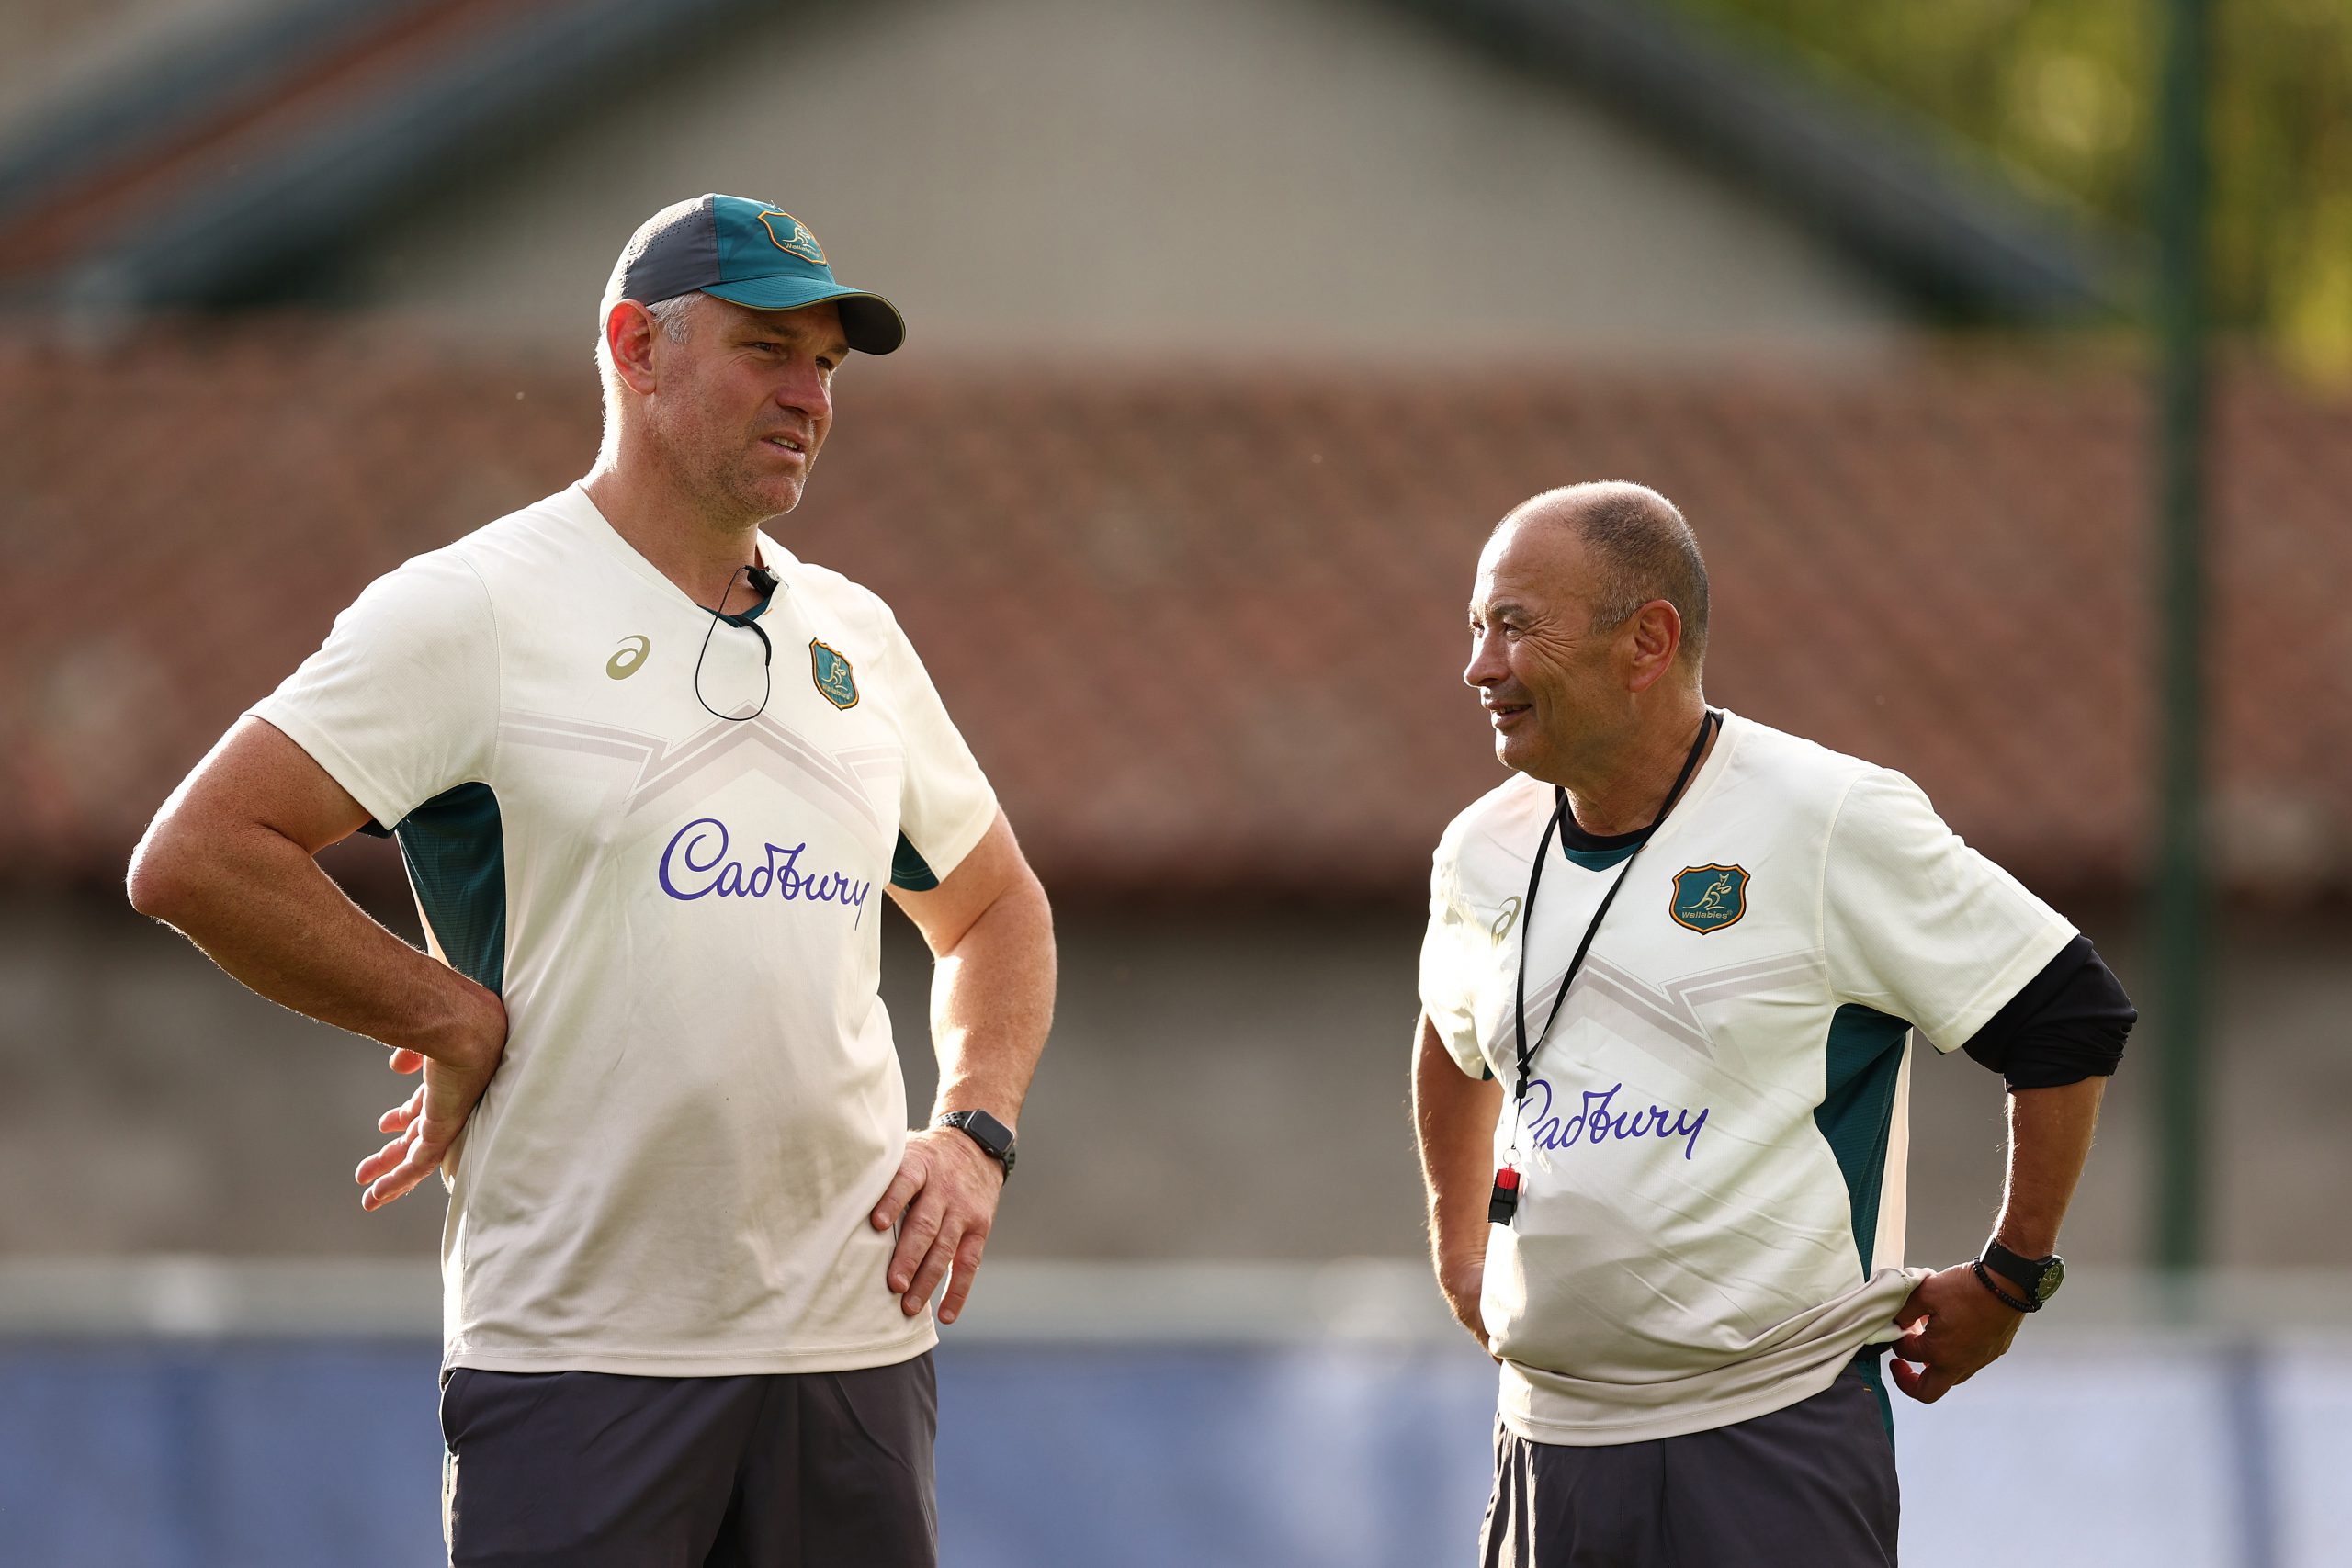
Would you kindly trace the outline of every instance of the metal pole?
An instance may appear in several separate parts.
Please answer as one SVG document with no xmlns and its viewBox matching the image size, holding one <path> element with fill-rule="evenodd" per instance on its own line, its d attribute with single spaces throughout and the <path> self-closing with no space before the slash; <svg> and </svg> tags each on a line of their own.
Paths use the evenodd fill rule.
<svg viewBox="0 0 2352 1568">
<path fill-rule="evenodd" d="M 2154 1148 L 2154 1260 L 2177 1285 L 2185 1285 L 2203 1257 L 2205 1180 L 2203 1100 L 2207 892 L 2203 787 L 2205 581 L 2202 541 L 2206 415 L 2206 79 L 2210 0 L 2171 0 L 2161 83 L 2154 214 L 2161 257 L 2154 321 L 2161 356 L 2156 451 L 2158 573 L 2155 628 L 2160 672 L 2159 837 L 2153 917 L 2153 1013 L 2159 1054 L 2159 1112 Z"/>
</svg>

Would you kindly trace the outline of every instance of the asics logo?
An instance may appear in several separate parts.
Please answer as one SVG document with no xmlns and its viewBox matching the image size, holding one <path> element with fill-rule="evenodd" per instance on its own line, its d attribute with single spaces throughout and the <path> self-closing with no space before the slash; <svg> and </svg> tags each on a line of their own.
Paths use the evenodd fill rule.
<svg viewBox="0 0 2352 1568">
<path fill-rule="evenodd" d="M 650 638 L 642 635 L 637 635 L 623 639 L 623 646 L 605 664 L 605 672 L 613 681 L 624 680 L 637 671 L 650 654 Z"/>
</svg>

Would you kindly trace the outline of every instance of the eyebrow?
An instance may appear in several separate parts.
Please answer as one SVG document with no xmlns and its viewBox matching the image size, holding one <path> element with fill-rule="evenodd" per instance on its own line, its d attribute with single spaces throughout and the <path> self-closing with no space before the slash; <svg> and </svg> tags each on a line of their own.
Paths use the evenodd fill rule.
<svg viewBox="0 0 2352 1568">
<path fill-rule="evenodd" d="M 845 336 L 819 338 L 805 328 L 752 320 L 741 322 L 738 329 L 736 341 L 740 343 L 772 341 L 797 346 L 809 346 L 812 352 L 831 356 L 837 364 L 845 360 L 850 351 Z"/>
</svg>

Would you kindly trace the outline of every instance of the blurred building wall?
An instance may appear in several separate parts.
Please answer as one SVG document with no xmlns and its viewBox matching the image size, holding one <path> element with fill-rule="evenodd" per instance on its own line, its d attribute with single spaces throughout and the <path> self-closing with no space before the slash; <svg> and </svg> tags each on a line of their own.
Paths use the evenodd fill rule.
<svg viewBox="0 0 2352 1568">
<path fill-rule="evenodd" d="M 1062 909 L 1063 978 L 1057 1029 L 1022 1122 L 1023 1162 L 991 1244 L 991 1256 L 1112 1259 L 1410 1258 L 1421 1251 L 1421 1201 L 1406 1101 L 1419 914 L 1408 906 L 1143 910 L 1082 901 Z M 348 1172 L 378 1142 L 372 1120 L 406 1090 L 374 1045 L 281 1010 L 236 987 L 171 932 L 95 903 L 0 900 L 0 1256 L 198 1251 L 236 1254 L 433 1256 L 446 1203 L 432 1187 L 376 1215 L 361 1215 Z M 2352 1085 L 2338 1021 L 2352 1012 L 2352 921 L 2242 915 L 2222 937 L 2212 1092 L 2214 1262 L 2234 1268 L 2352 1267 L 2352 1236 L 2338 1199 L 2352 1184 L 2352 1151 L 2339 1133 Z M 1989 1230 L 2001 1190 L 2001 1080 L 1964 1056 L 1923 1055 L 1913 1074 L 1909 1258 L 1922 1263 L 1972 1256 Z M 2126 1055 L 2064 1241 L 2075 1264 L 2111 1268 L 2143 1261 L 2154 1086 L 2145 1042 Z M 885 927 L 884 988 L 915 1114 L 929 1104 L 928 954 L 895 913 Z M 2129 909 L 2071 904 L 2130 986 L 2146 981 Z"/>
<path fill-rule="evenodd" d="M 910 317 L 913 351 L 1421 356 L 1448 361 L 1578 351 L 1685 356 L 1767 350 L 1839 354 L 1904 341 L 1913 313 L 1891 290 L 1761 193 L 1736 186 L 1540 74 L 1500 62 L 1425 18 L 1349 0 L 1184 0 L 1161 6 L 1067 0 L 888 0 L 878 5 L 790 6 L 751 17 L 582 110 L 519 152 L 474 164 L 347 251 L 318 287 L 337 301 L 445 312 L 471 330 L 593 340 L 594 307 L 614 257 L 637 221 L 668 202 L 712 189 L 778 201 L 816 230 L 843 276 L 889 294 Z"/>
</svg>

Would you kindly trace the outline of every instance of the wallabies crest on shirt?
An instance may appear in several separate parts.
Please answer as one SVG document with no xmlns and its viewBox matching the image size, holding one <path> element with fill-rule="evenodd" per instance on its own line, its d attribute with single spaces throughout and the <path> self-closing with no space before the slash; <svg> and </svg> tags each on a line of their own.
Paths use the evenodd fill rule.
<svg viewBox="0 0 2352 1568">
<path fill-rule="evenodd" d="M 810 644 L 813 681 L 819 691 L 838 708 L 846 710 L 857 702 L 858 694 L 851 661 L 837 650 L 813 637 Z"/>
<path fill-rule="evenodd" d="M 1746 895 L 1749 874 L 1742 867 L 1712 863 L 1682 870 L 1674 876 L 1668 913 L 1679 925 L 1706 935 L 1736 922 L 1746 912 Z"/>
</svg>

